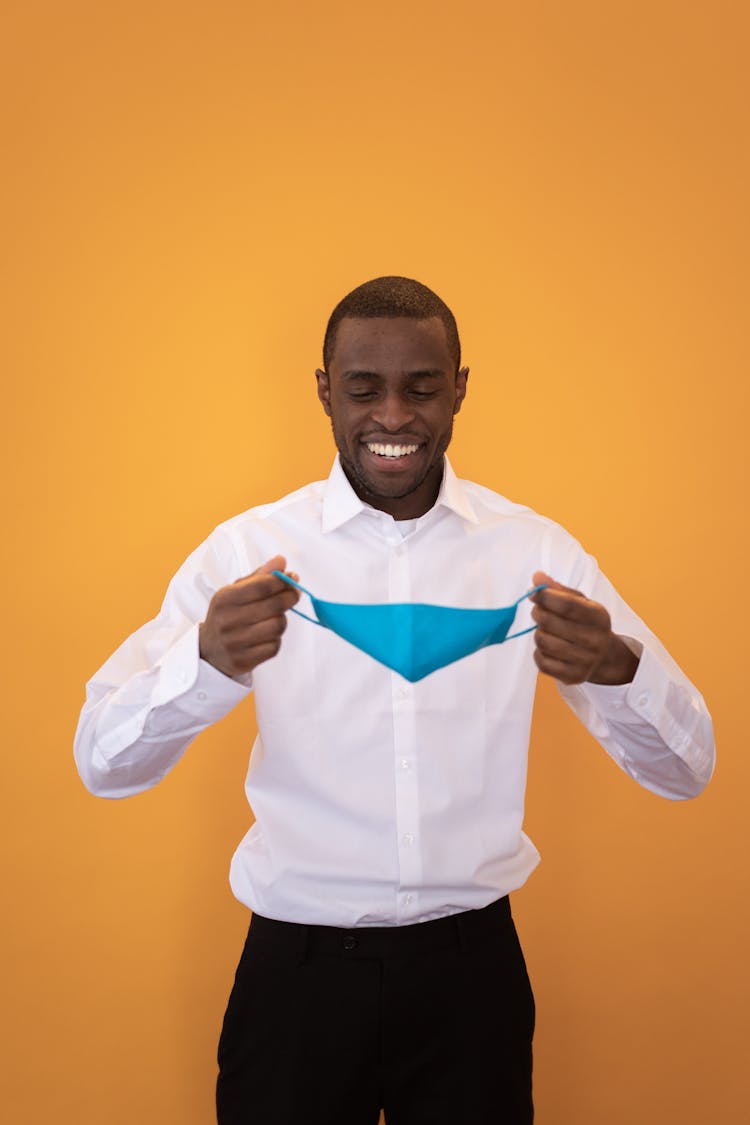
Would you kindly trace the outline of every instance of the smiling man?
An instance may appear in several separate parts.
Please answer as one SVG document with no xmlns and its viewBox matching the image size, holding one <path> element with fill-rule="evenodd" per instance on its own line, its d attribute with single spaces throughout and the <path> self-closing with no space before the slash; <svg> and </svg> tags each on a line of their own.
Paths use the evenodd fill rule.
<svg viewBox="0 0 750 1125">
<path fill-rule="evenodd" d="M 246 789 L 256 820 L 232 858 L 231 887 L 253 913 L 219 1043 L 218 1118 L 220 1125 L 375 1125 L 382 1107 L 389 1125 L 528 1125 L 533 1119 L 531 1088 L 534 1001 L 507 896 L 525 882 L 540 858 L 522 828 L 529 732 L 537 672 L 555 677 L 564 699 L 623 771 L 654 793 L 677 800 L 698 795 L 712 775 L 714 756 L 711 722 L 701 697 L 650 631 L 624 603 L 581 546 L 557 525 L 479 485 L 457 479 L 445 455 L 468 386 L 454 317 L 442 300 L 416 280 L 386 276 L 362 285 L 340 301 L 329 322 L 316 386 L 339 452 L 329 478 L 222 524 L 187 560 L 169 587 L 160 615 L 123 644 L 90 683 L 76 739 L 78 769 L 92 793 L 121 798 L 152 787 L 174 766 L 194 737 L 254 690 L 259 734 L 251 756 Z M 300 615 L 298 577 L 343 620 L 368 622 L 351 644 Z M 428 675 L 400 676 L 387 656 L 406 640 L 436 650 Z M 478 639 L 474 624 L 487 613 L 494 624 Z M 424 620 L 440 621 L 437 638 L 424 632 Z M 534 583 L 533 605 L 521 599 Z M 505 637 L 515 614 L 517 634 Z"/>
</svg>

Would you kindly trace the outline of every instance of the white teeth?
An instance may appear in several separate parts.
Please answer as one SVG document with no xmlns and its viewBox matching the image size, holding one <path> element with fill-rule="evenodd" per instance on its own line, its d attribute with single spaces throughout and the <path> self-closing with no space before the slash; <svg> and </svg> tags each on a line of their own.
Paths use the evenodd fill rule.
<svg viewBox="0 0 750 1125">
<path fill-rule="evenodd" d="M 394 458 L 399 458 L 413 453 L 417 451 L 419 445 L 401 445 L 374 443 L 367 443 L 367 447 L 369 451 L 383 457 Z"/>
</svg>

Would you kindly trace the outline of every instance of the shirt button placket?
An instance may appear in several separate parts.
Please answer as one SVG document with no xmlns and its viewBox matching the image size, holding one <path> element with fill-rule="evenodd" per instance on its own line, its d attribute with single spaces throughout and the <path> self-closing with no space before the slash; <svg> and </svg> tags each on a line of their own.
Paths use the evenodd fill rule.
<svg viewBox="0 0 750 1125">
<path fill-rule="evenodd" d="M 416 900 L 416 891 L 421 879 L 421 853 L 419 831 L 419 819 L 418 778 L 416 764 L 416 717 L 414 703 L 415 686 L 395 672 L 391 675 L 392 706 L 394 737 L 394 765 L 396 808 L 396 827 L 399 864 L 399 892 L 397 896 L 397 914 L 406 908 L 412 913 Z M 394 602 L 411 602 L 413 598 L 407 545 L 403 541 L 392 549 L 389 556 L 389 601 Z"/>
</svg>

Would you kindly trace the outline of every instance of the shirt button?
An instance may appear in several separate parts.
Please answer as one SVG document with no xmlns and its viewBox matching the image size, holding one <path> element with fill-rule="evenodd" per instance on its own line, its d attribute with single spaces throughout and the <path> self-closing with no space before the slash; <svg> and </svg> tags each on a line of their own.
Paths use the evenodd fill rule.
<svg viewBox="0 0 750 1125">
<path fill-rule="evenodd" d="M 401 686 L 399 690 L 399 696 L 402 698 L 407 698 L 410 693 L 408 686 Z"/>
<path fill-rule="evenodd" d="M 649 695 L 646 693 L 644 693 L 639 696 L 638 702 L 641 707 L 645 707 L 649 701 Z"/>
<path fill-rule="evenodd" d="M 410 905 L 413 903 L 414 899 L 413 895 L 409 894 L 406 894 L 403 899 L 404 905 Z"/>
<path fill-rule="evenodd" d="M 400 768 L 405 771 L 408 771 L 411 767 L 411 762 L 407 759 L 401 759 L 400 764 Z"/>
<path fill-rule="evenodd" d="M 347 933 L 342 940 L 342 944 L 345 951 L 352 951 L 357 948 L 358 942 L 356 937 L 352 934 Z"/>
<path fill-rule="evenodd" d="M 201 701 L 205 701 L 207 698 L 207 694 L 206 692 L 201 690 L 197 694 L 197 698 Z"/>
<path fill-rule="evenodd" d="M 411 846 L 415 840 L 415 836 L 411 833 L 405 833 L 402 837 L 402 841 L 405 846 Z"/>
</svg>

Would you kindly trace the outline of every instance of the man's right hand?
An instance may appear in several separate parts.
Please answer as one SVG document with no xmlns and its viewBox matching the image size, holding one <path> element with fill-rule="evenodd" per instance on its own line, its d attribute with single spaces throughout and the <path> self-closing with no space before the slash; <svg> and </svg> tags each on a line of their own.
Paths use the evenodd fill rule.
<svg viewBox="0 0 750 1125">
<path fill-rule="evenodd" d="M 259 567 L 252 575 L 218 590 L 210 602 L 205 621 L 199 627 L 199 639 L 200 656 L 228 677 L 237 678 L 250 672 L 259 664 L 276 655 L 280 648 L 282 635 L 286 627 L 286 612 L 299 601 L 300 593 L 270 572 L 274 570 L 285 572 L 286 560 L 279 555 Z"/>
</svg>

